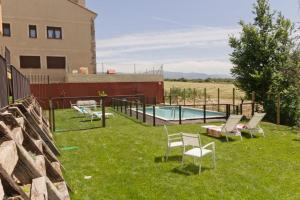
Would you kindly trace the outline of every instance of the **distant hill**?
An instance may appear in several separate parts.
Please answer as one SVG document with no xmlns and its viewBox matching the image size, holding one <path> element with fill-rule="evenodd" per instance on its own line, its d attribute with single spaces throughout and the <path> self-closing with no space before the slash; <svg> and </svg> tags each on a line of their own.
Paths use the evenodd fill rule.
<svg viewBox="0 0 300 200">
<path fill-rule="evenodd" d="M 197 79 L 206 79 L 210 78 L 217 79 L 232 79 L 232 76 L 224 74 L 216 74 L 210 75 L 203 73 L 191 73 L 173 72 L 165 71 L 164 74 L 164 78 L 167 79 L 178 79 L 182 78 L 190 80 Z"/>
</svg>

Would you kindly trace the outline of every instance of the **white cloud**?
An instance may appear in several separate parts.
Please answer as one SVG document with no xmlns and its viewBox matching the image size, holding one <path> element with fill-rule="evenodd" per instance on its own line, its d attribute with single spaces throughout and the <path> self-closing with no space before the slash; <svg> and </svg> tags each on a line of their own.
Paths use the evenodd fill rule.
<svg viewBox="0 0 300 200">
<path fill-rule="evenodd" d="M 224 58 L 229 56 L 224 49 L 228 48 L 228 41 L 229 35 L 235 35 L 240 32 L 240 29 L 235 27 L 195 27 L 191 28 L 188 28 L 176 30 L 156 32 L 131 34 L 108 39 L 97 40 L 97 58 L 99 62 L 119 62 L 120 60 L 124 60 L 128 63 L 140 63 L 144 65 L 156 65 L 165 64 L 165 70 L 171 71 L 198 72 L 200 71 L 206 73 L 229 73 L 231 65 L 227 58 L 220 60 L 219 55 L 213 53 L 207 58 L 209 56 L 202 57 L 207 51 L 205 50 L 209 49 L 214 53 L 214 49 L 224 51 L 224 55 L 220 56 Z M 204 52 L 199 51 L 196 57 L 194 54 L 193 56 L 189 55 L 190 50 L 196 48 L 200 49 Z M 149 61 L 149 55 L 153 54 L 160 54 L 155 59 Z M 181 48 L 181 54 L 177 56 L 175 51 Z M 179 59 L 169 59 L 174 57 Z"/>
<path fill-rule="evenodd" d="M 227 61 L 209 60 L 198 61 L 190 60 L 186 60 L 186 61 L 170 63 L 169 63 L 163 66 L 166 71 L 170 71 L 179 72 L 177 71 L 184 72 L 193 72 L 211 74 L 229 74 L 232 67 L 231 63 Z"/>
<path fill-rule="evenodd" d="M 178 25 L 184 27 L 196 27 L 194 26 L 193 26 L 181 23 L 177 21 L 170 19 L 159 17 L 152 17 L 153 20 L 169 24 Z"/>
<path fill-rule="evenodd" d="M 137 60 L 133 61 L 129 59 L 127 60 L 109 60 L 109 62 L 103 63 L 104 71 L 111 68 L 116 69 L 118 72 L 133 73 L 134 69 L 138 72 L 143 72 L 148 71 L 153 69 L 159 69 L 162 65 L 165 71 L 178 72 L 191 72 L 211 74 L 230 74 L 230 70 L 232 67 L 231 63 L 225 59 L 219 58 L 221 59 L 209 60 L 211 59 L 203 60 L 194 60 L 190 59 L 186 60 Z M 98 64 L 98 71 L 101 72 L 102 70 L 102 64 Z"/>
</svg>

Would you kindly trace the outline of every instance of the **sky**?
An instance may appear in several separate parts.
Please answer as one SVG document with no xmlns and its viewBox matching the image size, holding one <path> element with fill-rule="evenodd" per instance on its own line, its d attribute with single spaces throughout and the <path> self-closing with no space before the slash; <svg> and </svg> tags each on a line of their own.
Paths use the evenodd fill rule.
<svg viewBox="0 0 300 200">
<path fill-rule="evenodd" d="M 88 8 L 99 14 L 96 19 L 97 65 L 98 72 L 108 69 L 115 69 L 120 72 L 133 72 L 134 70 L 142 72 L 147 70 L 158 69 L 161 65 L 165 71 L 182 72 L 193 72 L 211 74 L 224 74 L 229 75 L 232 65 L 229 60 L 229 55 L 232 51 L 228 44 L 228 39 L 230 35 L 234 35 L 238 36 L 240 29 L 237 23 L 241 20 L 250 23 L 253 19 L 253 15 L 251 11 L 254 0 L 86 0 Z M 270 0 L 271 8 L 283 12 L 283 15 L 295 22 L 300 21 L 300 17 L 299 0 Z"/>
</svg>

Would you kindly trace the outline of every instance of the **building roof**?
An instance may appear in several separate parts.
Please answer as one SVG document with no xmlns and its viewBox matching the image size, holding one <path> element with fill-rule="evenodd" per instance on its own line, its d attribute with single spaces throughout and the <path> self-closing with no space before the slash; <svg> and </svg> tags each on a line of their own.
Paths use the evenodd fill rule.
<svg viewBox="0 0 300 200">
<path fill-rule="evenodd" d="M 92 10 L 89 9 L 74 2 L 70 0 L 66 0 L 69 2 L 80 7 L 81 8 L 89 12 L 94 15 L 95 15 L 95 18 L 98 14 L 97 13 L 92 11 Z"/>
</svg>

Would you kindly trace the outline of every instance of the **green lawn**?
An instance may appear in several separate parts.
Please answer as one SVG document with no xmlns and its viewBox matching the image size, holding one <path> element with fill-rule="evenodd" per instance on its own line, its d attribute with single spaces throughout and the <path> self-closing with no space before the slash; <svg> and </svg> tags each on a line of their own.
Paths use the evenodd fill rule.
<svg viewBox="0 0 300 200">
<path fill-rule="evenodd" d="M 72 199 L 89 200 L 111 199 L 116 200 L 135 199 L 139 200 L 146 199 L 153 199 L 157 200 L 168 199 L 188 200 L 210 199 L 300 199 L 300 135 L 294 132 L 289 127 L 277 126 L 267 123 L 262 126 L 267 134 L 266 138 L 259 137 L 252 139 L 245 137 L 242 143 L 237 136 L 233 141 L 228 143 L 223 140 L 215 139 L 204 135 L 204 129 L 200 129 L 200 124 L 191 125 L 173 126 L 169 127 L 170 132 L 177 132 L 181 131 L 195 133 L 200 131 L 203 144 L 213 141 L 216 143 L 217 166 L 215 170 L 211 169 L 211 162 L 210 157 L 204 158 L 202 174 L 197 175 L 198 168 L 192 164 L 192 159 L 182 168 L 180 162 L 180 151 L 174 151 L 169 162 L 162 162 L 162 156 L 165 152 L 166 140 L 162 127 L 151 127 L 134 122 L 122 116 L 117 115 L 107 121 L 107 127 L 88 130 L 68 132 L 56 132 L 55 137 L 58 148 L 73 146 L 80 147 L 76 150 L 63 151 L 60 159 L 65 168 L 65 178 L 73 191 Z M 57 113 L 57 125 L 67 127 L 67 121 L 58 119 L 66 119 L 72 115 L 70 111 Z M 77 118 L 78 124 L 83 123 L 81 119 Z M 92 176 L 91 179 L 85 179 L 85 176 Z"/>
</svg>

